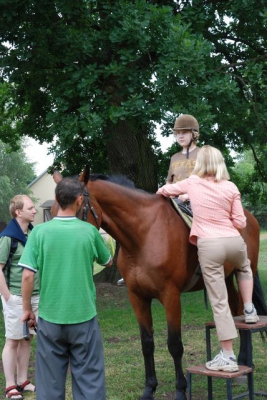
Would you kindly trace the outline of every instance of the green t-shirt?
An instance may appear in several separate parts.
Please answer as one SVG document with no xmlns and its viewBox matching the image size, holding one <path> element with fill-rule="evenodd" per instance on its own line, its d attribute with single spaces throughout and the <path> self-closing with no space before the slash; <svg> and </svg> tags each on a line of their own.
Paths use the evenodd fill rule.
<svg viewBox="0 0 267 400">
<path fill-rule="evenodd" d="M 18 266 L 18 263 L 22 254 L 24 250 L 24 246 L 18 240 L 18 245 L 16 250 L 12 257 L 11 261 L 10 272 L 10 282 L 9 289 L 11 294 L 20 296 L 22 295 L 21 290 L 22 268 Z M 9 257 L 11 245 L 11 238 L 7 236 L 0 237 L 0 264 L 6 264 Z M 34 282 L 34 288 L 33 295 L 38 295 L 39 291 L 39 283 L 38 274 L 36 274 Z M 5 267 L 4 272 L 6 278 L 6 269 Z M 29 231 L 30 236 L 31 231 Z"/>
<path fill-rule="evenodd" d="M 96 261 L 102 265 L 106 265 L 109 261 L 111 256 L 105 245 L 101 236 L 94 226 L 86 222 L 80 220 L 74 217 L 55 217 L 53 220 L 36 226 L 29 237 L 22 256 L 20 260 L 19 265 L 35 272 L 38 270 L 40 277 L 40 291 L 39 316 L 49 322 L 61 324 L 73 324 L 87 321 L 96 316 L 96 306 L 95 304 L 96 296 L 95 286 L 93 280 L 93 262 Z"/>
</svg>

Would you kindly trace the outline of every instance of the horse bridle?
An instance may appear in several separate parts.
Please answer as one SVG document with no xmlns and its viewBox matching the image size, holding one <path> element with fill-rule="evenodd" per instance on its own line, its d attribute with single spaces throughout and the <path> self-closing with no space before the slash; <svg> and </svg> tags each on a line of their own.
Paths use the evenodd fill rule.
<svg viewBox="0 0 267 400">
<path fill-rule="evenodd" d="M 90 200 L 90 196 L 88 191 L 87 188 L 85 188 L 83 194 L 85 200 L 83 210 L 82 221 L 87 221 L 88 211 L 89 207 L 96 223 L 98 229 L 100 228 L 99 223 L 99 219 L 97 214 Z"/>
</svg>

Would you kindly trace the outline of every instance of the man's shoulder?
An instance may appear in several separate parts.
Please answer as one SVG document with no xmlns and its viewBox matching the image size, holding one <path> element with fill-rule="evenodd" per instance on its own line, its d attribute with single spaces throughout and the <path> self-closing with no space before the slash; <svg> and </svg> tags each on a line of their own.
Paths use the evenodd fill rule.
<svg viewBox="0 0 267 400">
<path fill-rule="evenodd" d="M 7 236 L 2 236 L 0 239 L 0 249 L 1 263 L 4 264 L 8 260 L 6 259 L 5 261 L 5 259 L 8 255 L 10 251 L 11 247 L 11 238 Z"/>
<path fill-rule="evenodd" d="M 34 226 L 34 229 L 31 230 L 29 237 L 31 236 L 35 236 L 40 232 L 44 231 L 50 228 L 53 223 L 53 218 L 52 220 L 44 222 L 41 223 Z"/>
<path fill-rule="evenodd" d="M 67 221 L 70 222 L 71 222 L 72 226 L 81 229 L 82 232 L 87 231 L 93 232 L 97 232 L 98 234 L 98 229 L 92 224 L 86 221 L 82 220 L 78 218 L 72 218 Z M 59 223 L 64 223 L 64 218 L 60 219 L 61 218 L 54 218 L 54 219 L 48 222 L 49 223 L 52 223 L 52 221 L 54 221 L 53 223 L 58 224 Z M 44 224 L 40 224 L 43 225 L 45 225 Z"/>
<path fill-rule="evenodd" d="M 11 240 L 11 237 L 7 236 L 1 236 L 0 239 L 0 244 L 1 248 L 3 246 L 10 246 L 12 238 Z"/>
<path fill-rule="evenodd" d="M 92 224 L 86 221 L 80 221 L 85 225 L 82 225 L 87 227 L 85 229 L 98 235 L 99 234 L 100 236 L 99 230 Z"/>
<path fill-rule="evenodd" d="M 11 237 L 7 235 L 4 235 L 0 237 L 0 241 L 11 241 Z"/>
</svg>

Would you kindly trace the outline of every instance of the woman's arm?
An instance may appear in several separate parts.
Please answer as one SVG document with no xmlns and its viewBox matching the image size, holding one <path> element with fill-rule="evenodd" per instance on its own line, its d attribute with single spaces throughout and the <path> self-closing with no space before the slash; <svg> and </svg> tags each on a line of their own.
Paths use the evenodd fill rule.
<svg viewBox="0 0 267 400">
<path fill-rule="evenodd" d="M 239 192 L 234 194 L 234 199 L 232 205 L 231 219 L 233 224 L 235 228 L 239 229 L 243 229 L 246 225 L 246 219 L 241 201 L 241 196 Z"/>
<path fill-rule="evenodd" d="M 176 196 L 187 193 L 187 179 L 184 180 L 173 184 L 167 184 L 158 189 L 157 194 L 160 194 L 166 197 L 175 196 Z"/>
</svg>

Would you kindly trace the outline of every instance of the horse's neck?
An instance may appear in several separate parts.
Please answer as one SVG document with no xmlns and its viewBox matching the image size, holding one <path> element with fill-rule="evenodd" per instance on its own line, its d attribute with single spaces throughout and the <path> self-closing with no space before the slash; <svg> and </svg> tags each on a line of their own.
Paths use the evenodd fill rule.
<svg viewBox="0 0 267 400">
<path fill-rule="evenodd" d="M 101 182 L 97 181 L 94 183 L 95 189 L 93 193 L 102 210 L 103 224 L 103 228 L 117 240 L 120 244 L 124 244 L 127 247 L 134 242 L 142 221 L 142 215 L 146 215 L 146 208 L 149 209 L 149 205 L 142 197 L 142 203 L 139 199 L 143 196 L 139 192 L 117 185 L 113 185 L 106 182 Z"/>
</svg>

